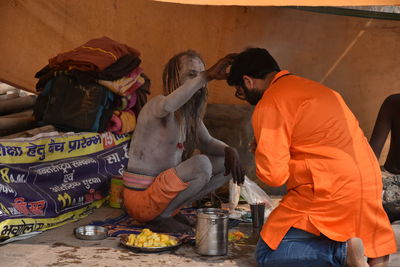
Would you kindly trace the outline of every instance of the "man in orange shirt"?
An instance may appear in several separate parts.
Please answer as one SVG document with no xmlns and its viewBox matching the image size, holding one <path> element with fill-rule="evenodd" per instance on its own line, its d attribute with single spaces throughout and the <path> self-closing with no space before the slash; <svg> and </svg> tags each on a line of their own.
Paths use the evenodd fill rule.
<svg viewBox="0 0 400 267">
<path fill-rule="evenodd" d="M 256 173 L 259 178 L 270 186 L 279 186 L 286 184 L 288 192 L 275 210 L 271 213 L 262 230 L 256 253 L 257 260 L 260 266 L 362 266 L 387 266 L 389 254 L 396 252 L 396 245 L 393 231 L 382 206 L 382 182 L 378 162 L 354 116 L 338 93 L 316 82 L 292 74 L 285 70 L 281 71 L 278 65 L 266 49 L 251 48 L 237 55 L 231 66 L 227 81 L 229 85 L 236 87 L 236 96 L 256 106 L 252 118 L 256 147 L 255 153 Z M 364 258 L 364 250 L 368 260 L 368 264 Z"/>
</svg>

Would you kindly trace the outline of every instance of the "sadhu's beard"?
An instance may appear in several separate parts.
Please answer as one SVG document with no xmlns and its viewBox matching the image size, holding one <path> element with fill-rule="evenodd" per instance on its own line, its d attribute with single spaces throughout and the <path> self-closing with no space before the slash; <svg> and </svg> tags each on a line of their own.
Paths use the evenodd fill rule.
<svg viewBox="0 0 400 267">
<path fill-rule="evenodd" d="M 193 95 L 191 99 L 178 110 L 178 118 L 184 121 L 180 123 L 185 123 L 186 127 L 186 140 L 184 144 L 184 150 L 182 156 L 182 160 L 188 159 L 193 153 L 198 144 L 197 126 L 199 125 L 204 115 L 206 105 L 207 95 L 207 87 L 202 87 Z"/>
</svg>

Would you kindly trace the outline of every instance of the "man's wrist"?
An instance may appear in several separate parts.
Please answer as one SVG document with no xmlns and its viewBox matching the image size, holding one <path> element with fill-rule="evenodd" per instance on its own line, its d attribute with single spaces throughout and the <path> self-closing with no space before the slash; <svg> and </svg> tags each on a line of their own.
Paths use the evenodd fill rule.
<svg viewBox="0 0 400 267">
<path fill-rule="evenodd" d="M 202 72 L 202 74 L 205 80 L 208 82 L 214 79 L 210 74 L 208 70 L 206 70 Z"/>
</svg>

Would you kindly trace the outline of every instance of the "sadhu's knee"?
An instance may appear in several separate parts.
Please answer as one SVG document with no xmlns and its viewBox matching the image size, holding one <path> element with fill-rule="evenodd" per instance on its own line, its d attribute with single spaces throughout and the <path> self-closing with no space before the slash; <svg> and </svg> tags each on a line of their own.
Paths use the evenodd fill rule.
<svg viewBox="0 0 400 267">
<path fill-rule="evenodd" d="M 211 177 L 212 173 L 212 165 L 208 157 L 204 155 L 197 155 L 193 157 L 193 172 L 194 172 L 198 175 L 203 176 L 209 179 Z"/>
</svg>

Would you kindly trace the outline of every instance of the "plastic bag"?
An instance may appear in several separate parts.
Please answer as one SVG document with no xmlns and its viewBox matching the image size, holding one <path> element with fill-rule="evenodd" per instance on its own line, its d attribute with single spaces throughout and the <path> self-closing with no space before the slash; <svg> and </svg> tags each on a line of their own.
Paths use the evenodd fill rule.
<svg viewBox="0 0 400 267">
<path fill-rule="evenodd" d="M 237 207 L 240 198 L 240 194 L 241 188 L 235 183 L 234 183 L 232 179 L 229 182 L 229 210 L 232 211 Z"/>
<path fill-rule="evenodd" d="M 265 203 L 265 206 L 266 210 L 272 208 L 272 202 L 271 198 L 267 195 L 263 189 L 259 187 L 256 183 L 251 180 L 246 176 L 245 177 L 244 183 L 240 186 L 241 188 L 240 193 L 242 197 L 246 200 L 246 202 L 250 204 Z"/>
</svg>

